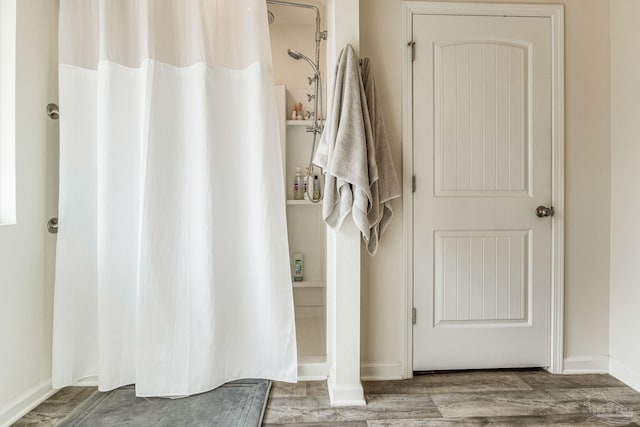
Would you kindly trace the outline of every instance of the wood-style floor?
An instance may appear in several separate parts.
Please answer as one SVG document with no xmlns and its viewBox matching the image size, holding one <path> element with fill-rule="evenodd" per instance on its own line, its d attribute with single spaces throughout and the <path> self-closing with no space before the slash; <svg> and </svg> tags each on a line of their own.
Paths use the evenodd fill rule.
<svg viewBox="0 0 640 427">
<path fill-rule="evenodd" d="M 501 370 L 497 371 L 476 371 L 420 375 L 408 380 L 369 382 L 363 383 L 368 406 L 335 408 L 330 406 L 325 382 L 302 382 L 297 384 L 273 383 L 264 419 L 264 426 L 304 426 L 309 427 L 332 426 L 374 427 L 389 426 L 569 426 L 640 426 L 640 394 L 608 375 L 578 375 L 564 376 L 552 375 L 542 370 Z M 54 426 L 92 393 L 94 388 L 73 387 L 63 389 L 17 422 L 14 426 Z"/>
</svg>

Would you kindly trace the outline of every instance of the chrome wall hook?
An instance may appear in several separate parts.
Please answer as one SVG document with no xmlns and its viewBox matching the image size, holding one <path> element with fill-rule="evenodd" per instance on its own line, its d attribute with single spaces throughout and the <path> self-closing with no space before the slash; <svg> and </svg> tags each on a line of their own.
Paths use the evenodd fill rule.
<svg viewBox="0 0 640 427">
<path fill-rule="evenodd" d="M 53 103 L 49 103 L 46 107 L 46 111 L 49 118 L 53 120 L 55 120 L 59 119 L 59 109 L 57 104 Z"/>
</svg>

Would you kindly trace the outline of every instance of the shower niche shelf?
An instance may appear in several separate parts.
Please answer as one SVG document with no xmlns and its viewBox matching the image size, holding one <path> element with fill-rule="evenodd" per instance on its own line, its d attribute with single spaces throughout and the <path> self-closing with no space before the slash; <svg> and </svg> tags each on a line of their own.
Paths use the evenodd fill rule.
<svg viewBox="0 0 640 427">
<path fill-rule="evenodd" d="M 309 127 L 313 125 L 313 121 L 309 120 L 287 120 L 286 123 L 287 126 L 302 126 Z"/>
<path fill-rule="evenodd" d="M 296 288 L 323 288 L 325 284 L 321 281 L 305 281 L 297 282 L 293 281 L 293 287 Z"/>
<path fill-rule="evenodd" d="M 315 206 L 322 206 L 322 202 L 315 203 L 308 200 L 304 200 L 288 199 L 287 201 L 287 205 L 296 205 Z"/>
</svg>

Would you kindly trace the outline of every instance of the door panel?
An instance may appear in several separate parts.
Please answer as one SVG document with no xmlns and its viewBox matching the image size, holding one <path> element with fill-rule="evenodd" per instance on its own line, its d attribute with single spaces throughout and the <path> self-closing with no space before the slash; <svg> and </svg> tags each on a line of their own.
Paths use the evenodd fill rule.
<svg viewBox="0 0 640 427">
<path fill-rule="evenodd" d="M 530 296 L 528 270 L 529 230 L 488 230 L 486 231 L 462 231 L 450 232 L 436 231 L 435 236 L 434 313 L 436 326 L 485 326 L 497 322 L 517 324 L 529 321 L 528 302 Z"/>
<path fill-rule="evenodd" d="M 528 100 L 526 65 L 529 50 L 523 46 L 514 46 L 496 42 L 462 42 L 457 44 L 441 45 L 436 42 L 434 49 L 435 125 L 436 162 L 435 166 L 436 186 L 436 196 L 457 196 L 516 195 L 528 192 L 528 139 L 526 133 L 527 98 Z M 456 139 L 456 144 L 444 143 Z"/>
<path fill-rule="evenodd" d="M 551 203 L 551 30 L 549 18 L 424 15 L 415 15 L 413 23 L 413 39 L 416 43 L 416 58 L 413 64 L 414 136 L 414 170 L 419 184 L 414 195 L 414 302 L 417 312 L 414 334 L 414 370 L 549 366 L 550 357 L 551 219 L 535 217 L 535 207 Z"/>
</svg>

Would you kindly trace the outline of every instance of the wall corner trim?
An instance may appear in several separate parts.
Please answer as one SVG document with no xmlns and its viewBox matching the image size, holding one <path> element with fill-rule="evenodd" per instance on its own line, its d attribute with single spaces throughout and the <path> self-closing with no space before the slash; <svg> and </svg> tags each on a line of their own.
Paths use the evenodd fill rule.
<svg viewBox="0 0 640 427">
<path fill-rule="evenodd" d="M 0 409 L 0 427 L 8 427 L 29 412 L 34 408 L 58 391 L 51 388 L 51 379 L 47 379 L 28 390 L 9 403 L 4 407 Z"/>
</svg>

